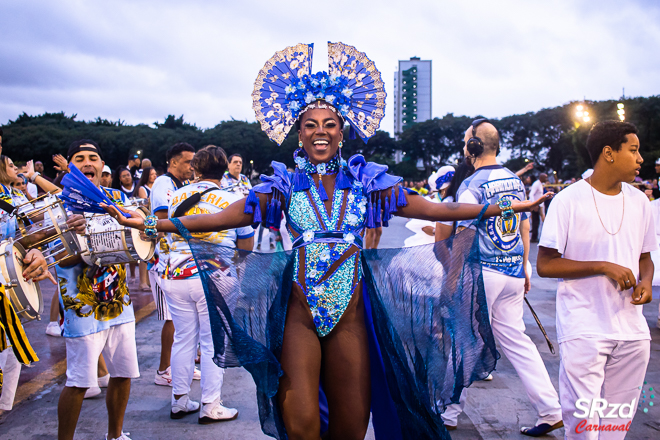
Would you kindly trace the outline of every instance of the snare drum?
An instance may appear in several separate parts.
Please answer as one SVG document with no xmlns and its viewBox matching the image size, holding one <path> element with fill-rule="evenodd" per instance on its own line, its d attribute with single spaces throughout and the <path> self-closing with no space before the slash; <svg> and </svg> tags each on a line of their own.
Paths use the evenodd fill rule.
<svg viewBox="0 0 660 440">
<path fill-rule="evenodd" d="M 30 321 L 35 319 L 39 319 L 44 307 L 39 283 L 31 280 L 25 281 L 22 275 L 24 265 L 23 260 L 26 254 L 25 249 L 18 243 L 10 239 L 0 243 L 0 271 L 5 281 L 4 288 L 13 306 L 15 311 L 22 322 Z"/>
<path fill-rule="evenodd" d="M 79 241 L 74 230 L 69 228 L 67 224 L 67 213 L 63 203 L 56 195 L 46 194 L 27 204 L 17 207 L 17 213 L 16 218 L 19 232 L 17 238 L 28 249 L 36 248 L 41 249 L 51 266 L 59 261 L 49 262 L 55 260 L 57 255 L 65 251 L 65 258 L 78 255 L 81 251 Z"/>
<path fill-rule="evenodd" d="M 83 251 L 82 258 L 89 265 L 105 266 L 142 261 L 148 261 L 154 254 L 156 243 L 152 240 L 143 240 L 140 236 L 140 230 L 122 226 L 112 217 L 107 214 L 95 214 L 88 216 L 87 228 L 84 236 L 78 236 Z M 143 212 L 137 206 L 127 206 L 126 209 L 145 219 Z"/>
</svg>

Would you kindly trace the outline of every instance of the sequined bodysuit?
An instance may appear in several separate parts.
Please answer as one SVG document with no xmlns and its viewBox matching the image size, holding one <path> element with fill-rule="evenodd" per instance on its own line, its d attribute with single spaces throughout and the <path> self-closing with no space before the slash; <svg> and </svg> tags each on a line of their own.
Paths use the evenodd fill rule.
<svg viewBox="0 0 660 440">
<path fill-rule="evenodd" d="M 354 291 L 363 276 L 359 262 L 359 251 L 350 253 L 352 246 L 360 244 L 364 226 L 367 201 L 362 192 L 362 183 L 355 181 L 349 190 L 335 189 L 332 199 L 332 208 L 329 214 L 314 185 L 307 191 L 293 192 L 289 206 L 287 225 L 292 241 L 302 238 L 304 244 L 296 250 L 294 268 L 294 281 L 305 294 L 319 336 L 326 336 L 335 326 L 346 309 Z"/>
</svg>

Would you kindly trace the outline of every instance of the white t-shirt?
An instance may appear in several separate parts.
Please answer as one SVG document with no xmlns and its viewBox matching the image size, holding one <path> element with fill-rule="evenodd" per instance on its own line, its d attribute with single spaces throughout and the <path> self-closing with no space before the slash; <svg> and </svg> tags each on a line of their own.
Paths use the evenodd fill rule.
<svg viewBox="0 0 660 440">
<path fill-rule="evenodd" d="M 650 203 L 644 193 L 630 185 L 622 183 L 622 192 L 615 196 L 608 196 L 592 189 L 589 183 L 583 180 L 568 187 L 555 196 L 549 208 L 539 245 L 548 248 L 555 249 L 565 258 L 578 261 L 605 261 L 628 267 L 638 278 L 640 255 L 657 249 L 655 230 Z M 558 342 L 562 342 L 578 338 L 594 338 L 616 340 L 637 340 L 650 339 L 649 328 L 643 315 L 642 306 L 631 304 L 632 288 L 621 292 L 614 280 L 602 275 L 581 278 L 559 280 L 556 305 Z M 620 231 L 615 235 L 608 234 L 604 228 L 611 233 L 617 232 L 624 215 Z"/>
<path fill-rule="evenodd" d="M 429 235 L 422 229 L 427 226 L 432 228 L 435 230 L 436 225 L 435 222 L 417 219 L 412 219 L 407 222 L 406 227 L 408 229 L 415 233 L 415 235 L 408 237 L 404 242 L 404 247 L 416 246 L 433 243 L 435 242 L 435 235 Z M 425 199 L 434 203 L 441 203 L 440 199 L 435 194 L 428 196 L 424 196 Z"/>
<path fill-rule="evenodd" d="M 540 180 L 536 180 L 531 186 L 528 199 L 532 201 L 538 200 L 539 198 L 543 196 L 544 193 L 543 188 L 543 184 Z"/>
</svg>

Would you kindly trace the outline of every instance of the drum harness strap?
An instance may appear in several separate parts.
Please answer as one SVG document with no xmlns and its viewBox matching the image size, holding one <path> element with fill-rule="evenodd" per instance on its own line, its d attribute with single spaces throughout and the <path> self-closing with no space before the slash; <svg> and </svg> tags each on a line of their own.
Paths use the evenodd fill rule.
<svg viewBox="0 0 660 440">
<path fill-rule="evenodd" d="M 18 361 L 23 364 L 28 365 L 33 362 L 39 361 L 39 359 L 29 342 L 19 318 L 14 309 L 5 291 L 5 287 L 0 284 L 0 352 L 7 349 L 7 338 L 9 339 L 14 353 Z M 2 387 L 2 373 L 0 369 L 0 391 Z"/>
</svg>

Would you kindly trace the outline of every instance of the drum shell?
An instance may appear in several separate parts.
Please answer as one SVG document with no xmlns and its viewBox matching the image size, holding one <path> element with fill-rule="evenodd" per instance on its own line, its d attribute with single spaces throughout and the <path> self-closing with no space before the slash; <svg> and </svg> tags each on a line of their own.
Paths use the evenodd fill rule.
<svg viewBox="0 0 660 440">
<path fill-rule="evenodd" d="M 93 215 L 89 217 L 86 234 L 79 237 L 83 251 L 82 256 L 83 260 L 89 265 L 108 266 L 149 260 L 155 252 L 155 242 L 140 240 L 138 230 L 121 226 L 115 219 L 107 215 Z M 134 207 L 125 207 L 143 218 L 145 217 L 141 208 Z M 137 249 L 138 245 L 143 250 L 148 247 L 147 251 L 140 255 Z"/>
</svg>

